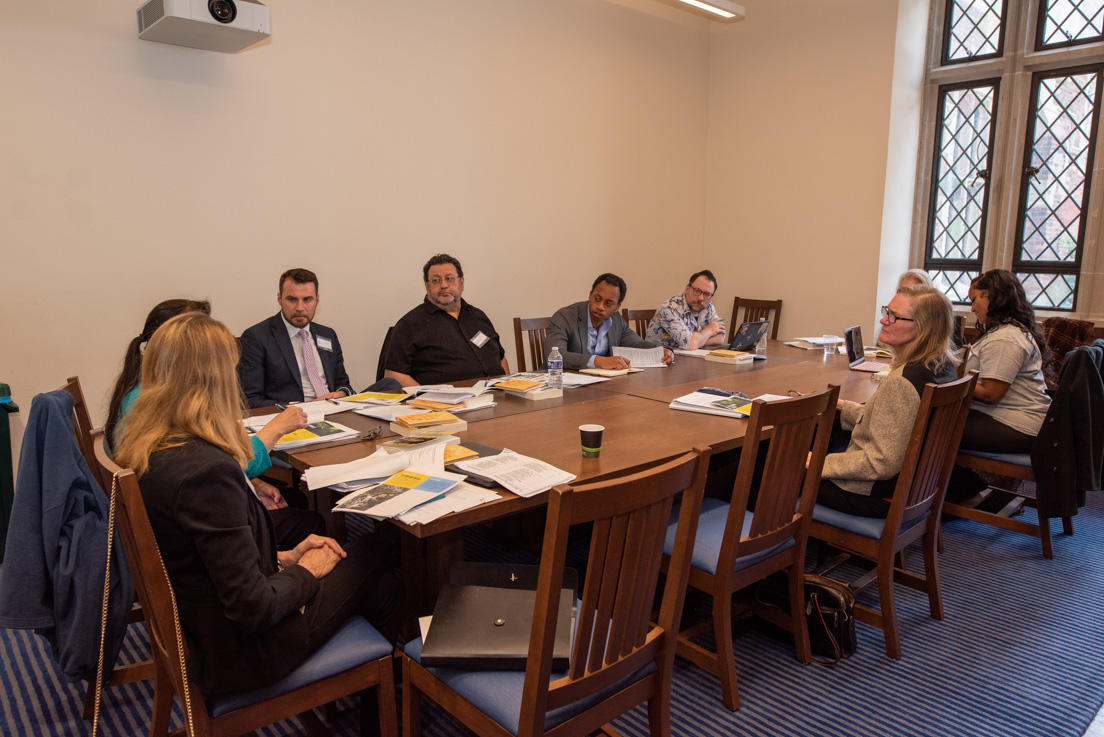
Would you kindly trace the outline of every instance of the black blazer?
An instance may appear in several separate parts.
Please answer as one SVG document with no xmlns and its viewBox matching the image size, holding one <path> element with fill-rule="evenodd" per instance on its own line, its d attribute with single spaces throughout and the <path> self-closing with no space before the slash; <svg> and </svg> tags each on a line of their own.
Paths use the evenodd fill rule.
<svg viewBox="0 0 1104 737">
<path fill-rule="evenodd" d="M 1104 445 L 1099 441 L 1104 435 L 1104 340 L 1096 340 L 1092 346 L 1079 347 L 1067 354 L 1055 395 L 1031 450 L 1031 463 L 1036 479 L 1038 516 L 1051 518 L 1077 515 L 1079 508 L 1086 503 L 1086 490 L 1100 490 L 1104 473 Z"/>
<path fill-rule="evenodd" d="M 194 437 L 182 445 L 155 452 L 139 483 L 151 524 L 176 595 L 181 622 L 190 648 L 188 666 L 204 694 L 257 687 L 283 677 L 309 656 L 307 619 L 298 611 L 318 592 L 321 583 L 300 565 L 278 570 L 272 523 L 235 460 L 222 449 Z"/>
<path fill-rule="evenodd" d="M 242 388 L 250 407 L 262 407 L 304 400 L 298 365 L 293 347 L 281 314 L 277 314 L 247 329 L 241 336 L 239 370 Z M 343 355 L 335 331 L 317 323 L 311 323 L 311 334 L 316 344 L 319 337 L 329 339 L 333 350 L 327 350 L 320 347 L 318 351 L 329 391 L 345 390 L 350 395 L 354 393 L 343 363 Z"/>
</svg>

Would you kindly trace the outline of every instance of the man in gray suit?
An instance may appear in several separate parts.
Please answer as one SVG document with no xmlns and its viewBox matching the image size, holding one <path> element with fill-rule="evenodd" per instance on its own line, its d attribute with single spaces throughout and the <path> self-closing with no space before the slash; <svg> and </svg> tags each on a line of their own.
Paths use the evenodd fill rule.
<svg viewBox="0 0 1104 737">
<path fill-rule="evenodd" d="M 620 314 L 620 308 L 627 290 L 626 282 L 615 274 L 604 273 L 595 280 L 588 300 L 570 305 L 557 311 L 553 317 L 547 333 L 545 346 L 561 348 L 565 368 L 576 369 L 588 368 L 621 369 L 630 367 L 630 362 L 623 357 L 610 355 L 613 346 L 637 348 L 657 348 L 658 344 L 643 339 L 628 326 Z M 664 347 L 663 363 L 670 363 L 674 354 Z"/>
</svg>

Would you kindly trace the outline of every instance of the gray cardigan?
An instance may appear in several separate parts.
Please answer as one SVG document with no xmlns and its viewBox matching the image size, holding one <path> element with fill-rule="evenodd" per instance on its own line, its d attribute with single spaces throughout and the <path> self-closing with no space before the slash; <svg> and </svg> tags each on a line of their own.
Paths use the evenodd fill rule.
<svg viewBox="0 0 1104 737">
<path fill-rule="evenodd" d="M 942 383 L 955 379 L 954 368 L 949 365 L 937 376 L 928 368 L 919 364 L 908 364 L 890 371 L 871 399 L 863 405 L 844 400 L 840 415 L 842 427 L 851 432 L 850 443 L 844 452 L 826 455 L 822 477 L 831 481 L 844 490 L 861 495 L 869 495 L 874 481 L 891 479 L 900 472 L 918 410 L 924 385 L 929 382 Z"/>
<path fill-rule="evenodd" d="M 587 353 L 589 317 L 588 302 L 584 301 L 572 304 L 557 311 L 552 318 L 547 334 L 545 344 L 550 351 L 552 347 L 559 347 L 564 357 L 564 367 L 571 369 L 586 368 L 591 354 Z M 638 348 L 656 348 L 659 344 L 643 339 L 628 326 L 619 312 L 612 314 L 612 322 L 608 335 L 609 345 Z"/>
</svg>

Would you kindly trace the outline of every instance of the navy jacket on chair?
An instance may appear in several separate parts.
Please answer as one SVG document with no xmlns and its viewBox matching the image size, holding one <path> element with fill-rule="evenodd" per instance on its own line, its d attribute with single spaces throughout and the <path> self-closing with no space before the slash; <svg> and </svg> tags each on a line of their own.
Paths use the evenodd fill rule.
<svg viewBox="0 0 1104 737">
<path fill-rule="evenodd" d="M 97 668 L 107 546 L 108 498 L 99 487 L 76 442 L 73 415 L 74 402 L 69 392 L 58 390 L 34 397 L 20 453 L 16 491 L 0 580 L 0 626 L 17 629 L 33 629 L 48 640 L 60 668 L 71 681 L 94 679 Z M 104 660 L 106 677 L 116 660 L 127 626 L 126 618 L 135 598 L 134 584 L 124 558 L 121 542 L 116 538 L 112 552 L 111 585 Z"/>
</svg>

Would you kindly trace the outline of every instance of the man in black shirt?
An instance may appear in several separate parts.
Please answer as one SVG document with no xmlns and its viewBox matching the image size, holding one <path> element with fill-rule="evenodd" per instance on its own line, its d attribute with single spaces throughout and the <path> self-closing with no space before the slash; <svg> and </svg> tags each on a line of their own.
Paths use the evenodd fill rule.
<svg viewBox="0 0 1104 737">
<path fill-rule="evenodd" d="M 392 331 L 385 361 L 385 376 L 396 379 L 404 386 L 440 383 L 495 376 L 510 372 L 499 337 L 487 315 L 481 310 L 462 300 L 464 277 L 460 262 L 447 254 L 436 254 L 423 267 L 426 296 L 423 302 L 401 318 Z"/>
</svg>

